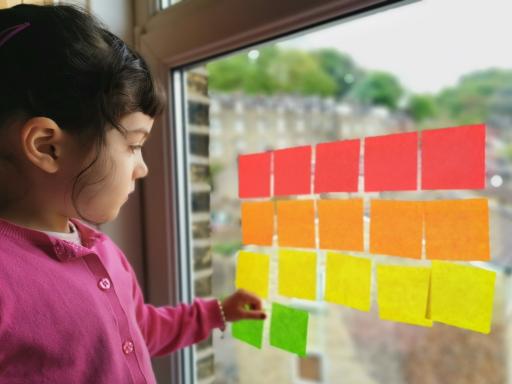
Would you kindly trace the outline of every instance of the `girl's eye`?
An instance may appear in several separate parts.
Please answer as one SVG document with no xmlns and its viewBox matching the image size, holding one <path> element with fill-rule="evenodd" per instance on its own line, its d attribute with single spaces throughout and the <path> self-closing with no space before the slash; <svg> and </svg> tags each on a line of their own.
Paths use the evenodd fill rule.
<svg viewBox="0 0 512 384">
<path fill-rule="evenodd" d="M 131 145 L 130 147 L 133 153 L 134 151 L 135 153 L 135 150 L 139 149 L 139 150 L 143 147 L 140 145 Z"/>
</svg>

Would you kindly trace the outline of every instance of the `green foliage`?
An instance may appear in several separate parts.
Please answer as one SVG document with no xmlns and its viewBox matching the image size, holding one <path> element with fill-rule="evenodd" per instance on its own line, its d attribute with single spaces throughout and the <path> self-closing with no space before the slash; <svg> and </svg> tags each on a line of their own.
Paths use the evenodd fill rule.
<svg viewBox="0 0 512 384">
<path fill-rule="evenodd" d="M 417 122 L 421 122 L 438 114 L 438 109 L 435 98 L 430 95 L 422 95 L 418 94 L 416 95 L 412 95 L 408 103 L 407 110 L 410 116 Z"/>
<path fill-rule="evenodd" d="M 502 155 L 507 158 L 507 159 L 512 160 L 512 144 L 507 144 L 505 148 L 503 150 Z"/>
<path fill-rule="evenodd" d="M 297 50 L 282 50 L 275 46 L 259 48 L 259 57 L 251 60 L 245 52 L 209 63 L 207 67 L 209 74 L 209 89 L 216 91 L 268 95 L 283 93 L 303 95 L 317 95 L 323 97 L 334 97 L 368 105 L 380 105 L 396 111 L 405 93 L 398 79 L 392 74 L 380 71 L 367 73 L 355 63 L 351 57 L 334 49 L 320 49 L 309 52 Z M 444 89 L 437 96 L 414 94 L 409 97 L 405 110 L 420 126 L 428 123 L 461 125 L 487 122 L 494 117 L 493 126 L 510 126 L 512 121 L 512 70 L 489 69 L 464 75 L 455 86 Z"/>
<path fill-rule="evenodd" d="M 335 84 L 335 96 L 339 99 L 346 95 L 350 90 L 356 81 L 360 80 L 364 75 L 364 71 L 358 67 L 350 56 L 340 52 L 335 49 L 320 49 L 312 52 L 313 57 L 318 61 L 321 67 L 333 80 Z"/>
<path fill-rule="evenodd" d="M 351 95 L 355 100 L 364 104 L 385 106 L 392 110 L 396 110 L 399 101 L 404 91 L 398 79 L 394 75 L 384 72 L 377 71 L 370 73 L 354 86 Z"/>
<path fill-rule="evenodd" d="M 441 92 L 437 98 L 437 104 L 441 107 L 442 112 L 452 117 L 457 124 L 471 124 L 475 123 L 486 122 L 489 118 L 491 102 L 497 93 L 505 87 L 512 87 L 512 71 L 508 70 L 492 69 L 474 72 L 462 77 L 457 85 L 446 89 Z"/>
<path fill-rule="evenodd" d="M 225 242 L 214 244 L 212 247 L 213 252 L 221 255 L 226 257 L 230 257 L 234 255 L 238 250 L 242 248 L 242 243 L 239 241 L 232 241 L 230 242 Z"/>
<path fill-rule="evenodd" d="M 510 122 L 512 121 L 512 81 L 508 81 L 498 88 L 496 90 L 490 98 L 489 101 L 489 112 L 494 115 L 499 115 L 508 118 L 508 126 L 511 126 Z"/>
<path fill-rule="evenodd" d="M 341 98 L 351 93 L 355 101 L 386 106 L 394 110 L 403 91 L 397 79 L 393 75 L 383 72 L 374 72 L 367 76 L 364 71 L 355 64 L 351 57 L 332 49 L 322 49 L 311 52 L 296 50 L 281 50 L 273 45 L 259 49 L 259 57 L 253 60 L 245 53 L 236 55 L 209 63 L 207 67 L 209 74 L 209 89 L 224 92 L 242 92 L 246 94 L 260 94 L 267 95 L 281 93 Z"/>
<path fill-rule="evenodd" d="M 314 95 L 328 96 L 334 94 L 336 87 L 334 81 L 322 68 L 317 60 L 311 55 L 306 52 L 295 50 L 282 51 L 275 47 L 270 46 L 259 49 L 259 58 L 251 59 L 245 53 L 232 56 L 228 58 L 209 63 L 207 67 L 209 74 L 209 89 L 227 92 L 239 91 L 248 94 L 259 94 L 294 93 L 305 95 Z"/>
<path fill-rule="evenodd" d="M 209 172 L 212 179 L 215 179 L 218 175 L 218 174 L 222 172 L 226 165 L 221 162 L 217 161 L 218 162 L 211 162 L 209 165 Z"/>
<path fill-rule="evenodd" d="M 297 50 L 287 50 L 279 53 L 275 60 L 269 63 L 268 72 L 272 74 L 276 80 L 277 90 L 281 92 L 295 94 L 328 96 L 333 95 L 336 89 L 336 85 L 331 77 L 323 71 L 318 61 L 312 56 L 309 53 Z"/>
<path fill-rule="evenodd" d="M 235 55 L 225 59 L 212 62 L 207 65 L 207 69 L 209 73 L 209 90 L 219 90 L 227 92 L 242 91 L 249 94 L 258 93 L 266 94 L 271 93 L 275 87 L 273 78 L 268 75 L 265 71 L 264 65 L 266 59 L 273 49 L 272 47 L 266 49 L 261 53 L 260 57 L 262 57 L 261 61 L 257 63 L 251 62 L 246 54 Z"/>
</svg>

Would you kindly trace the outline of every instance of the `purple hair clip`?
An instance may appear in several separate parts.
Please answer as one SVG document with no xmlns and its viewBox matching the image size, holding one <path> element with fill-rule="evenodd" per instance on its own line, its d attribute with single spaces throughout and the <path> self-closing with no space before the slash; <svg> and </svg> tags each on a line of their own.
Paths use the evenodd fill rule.
<svg viewBox="0 0 512 384">
<path fill-rule="evenodd" d="M 31 25 L 30 22 L 25 22 L 8 28 L 0 32 L 0 47 L 2 46 L 10 39 L 18 33 L 27 28 Z"/>
</svg>

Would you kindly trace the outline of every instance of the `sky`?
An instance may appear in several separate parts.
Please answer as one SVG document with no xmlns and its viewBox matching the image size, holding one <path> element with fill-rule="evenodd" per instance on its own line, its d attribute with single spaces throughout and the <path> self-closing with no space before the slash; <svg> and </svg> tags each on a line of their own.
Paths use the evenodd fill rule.
<svg viewBox="0 0 512 384">
<path fill-rule="evenodd" d="M 422 0 L 382 11 L 363 17 L 356 18 L 311 32 L 279 42 L 277 45 L 283 48 L 298 48 L 307 50 L 325 47 L 335 48 L 351 55 L 358 65 L 368 70 L 383 70 L 395 74 L 400 80 L 403 86 L 414 93 L 435 93 L 445 87 L 455 85 L 462 74 L 493 67 L 512 69 L 512 0 Z"/>
</svg>

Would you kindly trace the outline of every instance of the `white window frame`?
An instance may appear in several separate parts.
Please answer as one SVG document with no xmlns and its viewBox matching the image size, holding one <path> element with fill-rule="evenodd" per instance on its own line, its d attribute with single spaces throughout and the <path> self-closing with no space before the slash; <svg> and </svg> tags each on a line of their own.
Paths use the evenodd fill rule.
<svg viewBox="0 0 512 384">
<path fill-rule="evenodd" d="M 415 0 L 204 0 L 188 0 L 179 2 L 159 12 L 158 8 L 161 2 L 157 0 L 135 1 L 135 47 L 144 56 L 160 83 L 167 85 L 168 108 L 162 116 L 154 122 L 152 137 L 146 145 L 145 158 L 150 171 L 143 185 L 143 207 L 146 233 L 147 301 L 157 305 L 173 304 L 192 301 L 193 295 L 192 257 L 190 223 L 191 211 L 189 195 L 188 154 L 189 143 L 184 120 L 186 113 L 186 92 L 183 81 L 186 68 L 199 63 L 228 55 L 239 50 L 270 41 L 274 41 L 305 29 L 309 31 L 325 27 L 330 22 L 359 17 L 393 7 L 419 1 Z M 194 348 L 187 348 L 155 362 L 155 373 L 160 382 L 195 383 Z"/>
</svg>

